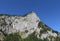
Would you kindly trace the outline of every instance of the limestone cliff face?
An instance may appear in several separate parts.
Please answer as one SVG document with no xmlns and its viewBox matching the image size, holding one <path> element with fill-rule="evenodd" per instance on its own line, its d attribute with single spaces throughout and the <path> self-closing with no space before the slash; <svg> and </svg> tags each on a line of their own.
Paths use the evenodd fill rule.
<svg viewBox="0 0 60 41">
<path fill-rule="evenodd" d="M 1 41 L 3 38 L 1 38 L 2 34 L 4 36 L 14 33 L 19 32 L 19 34 L 23 40 L 24 39 L 28 37 L 28 36 L 35 32 L 34 36 L 35 35 L 38 39 L 42 39 L 41 40 L 41 41 L 45 39 L 47 39 L 49 41 L 56 41 L 53 39 L 56 39 L 58 36 L 59 35 L 58 32 L 53 30 L 43 23 L 41 21 L 38 17 L 35 12 L 30 12 L 29 14 L 22 16 L 16 16 L 4 15 L 0 15 L 0 33 L 1 31 L 0 36 Z M 52 36 L 53 38 L 51 38 Z M 40 41 L 40 40 L 39 40 L 39 41 Z"/>
<path fill-rule="evenodd" d="M 32 12 L 23 17 L 21 16 L 12 16 L 4 15 L 0 16 L 0 31 L 1 29 L 4 33 L 9 34 L 17 32 L 21 32 L 21 33 L 26 31 L 28 33 L 25 33 L 27 36 L 32 33 L 36 30 L 39 32 L 38 29 L 39 31 L 38 26 L 38 24 L 40 20 L 34 12 Z"/>
</svg>

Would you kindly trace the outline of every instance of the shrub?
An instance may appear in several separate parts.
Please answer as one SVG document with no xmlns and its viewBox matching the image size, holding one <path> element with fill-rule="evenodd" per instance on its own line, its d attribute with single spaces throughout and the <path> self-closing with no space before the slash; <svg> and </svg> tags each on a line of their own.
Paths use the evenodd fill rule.
<svg viewBox="0 0 60 41">
<path fill-rule="evenodd" d="M 4 39 L 4 41 L 21 41 L 21 37 L 20 36 L 18 33 L 14 33 L 14 34 L 7 35 Z"/>
</svg>

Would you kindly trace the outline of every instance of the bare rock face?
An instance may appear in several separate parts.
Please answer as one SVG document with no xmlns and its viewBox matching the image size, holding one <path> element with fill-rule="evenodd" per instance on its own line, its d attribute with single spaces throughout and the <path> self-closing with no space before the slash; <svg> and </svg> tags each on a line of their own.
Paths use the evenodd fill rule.
<svg viewBox="0 0 60 41">
<path fill-rule="evenodd" d="M 40 20 L 36 15 L 34 12 L 32 12 L 23 17 L 22 16 L 6 16 L 6 15 L 2 15 L 2 16 L 0 16 L 0 28 L 4 33 L 6 33 L 6 34 L 11 34 L 11 33 L 20 32 L 20 35 L 25 37 L 26 36 L 27 37 L 29 34 L 33 33 L 35 31 L 39 32 L 38 30 L 40 29 L 38 28 L 38 24 Z M 22 33 L 23 33 L 23 34 Z M 25 34 L 24 33 L 25 33 Z M 21 34 L 22 34 L 22 35 Z"/>
<path fill-rule="evenodd" d="M 3 40 L 3 38 L 5 36 L 13 33 L 19 32 L 19 34 L 21 36 L 22 39 L 24 39 L 27 38 L 29 35 L 33 34 L 33 37 L 35 35 L 38 39 L 41 39 L 41 40 L 39 40 L 39 41 L 45 41 L 44 39 L 47 39 L 47 41 L 55 41 L 54 39 L 57 39 L 58 36 L 60 35 L 60 34 L 59 35 L 57 31 L 55 31 L 53 29 L 50 28 L 47 25 L 41 22 L 41 20 L 38 17 L 35 12 L 31 12 L 23 16 L 10 16 L 10 15 L 0 15 L 0 40 Z M 3 37 L 1 38 L 2 35 Z M 60 37 L 59 38 L 60 39 Z M 35 32 L 35 33 L 34 32 Z M 34 33 L 34 34 L 33 33 Z M 32 38 L 32 37 L 31 37 Z M 37 40 L 38 41 L 38 40 Z M 59 40 L 58 41 L 59 41 Z"/>
</svg>

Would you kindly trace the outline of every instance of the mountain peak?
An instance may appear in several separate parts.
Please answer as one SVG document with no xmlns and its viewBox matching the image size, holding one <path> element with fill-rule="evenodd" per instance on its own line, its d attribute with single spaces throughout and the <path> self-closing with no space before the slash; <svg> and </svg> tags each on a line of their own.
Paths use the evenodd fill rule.
<svg viewBox="0 0 60 41">
<path fill-rule="evenodd" d="M 19 39 L 20 41 L 25 41 L 24 39 L 26 39 L 26 41 L 28 40 L 29 41 L 29 38 L 31 38 L 31 41 L 45 41 L 46 40 L 46 41 L 56 41 L 54 40 L 55 39 L 57 40 L 57 38 L 60 39 L 60 37 L 58 37 L 60 34 L 57 31 L 55 31 L 49 28 L 47 25 L 41 22 L 38 16 L 36 15 L 36 13 L 32 11 L 32 12 L 29 12 L 29 13 L 23 16 L 8 16 L 8 15 L 7 16 L 6 15 L 5 16 L 2 15 L 2 16 L 0 16 L 0 31 L 1 33 L 0 33 L 1 35 L 0 35 L 0 40 L 2 40 L 3 38 L 6 37 L 5 39 L 8 40 L 8 39 L 6 39 L 8 37 L 10 39 L 8 36 L 10 35 L 13 35 L 15 40 L 15 36 L 14 35 L 16 35 L 16 33 L 18 33 L 17 37 L 19 35 L 21 37 L 21 39 L 23 39 L 23 40 L 21 40 Z M 1 38 L 2 35 L 5 37 Z M 31 35 L 33 35 L 31 36 Z M 11 37 L 11 38 L 13 38 Z M 32 39 L 34 39 L 32 40 Z M 14 34 L 15 33 L 15 34 Z M 45 39 L 45 40 L 44 39 Z M 47 40 L 46 39 L 47 39 Z M 5 41 L 5 40 L 4 40 Z M 58 41 L 59 41 L 59 40 Z"/>
</svg>

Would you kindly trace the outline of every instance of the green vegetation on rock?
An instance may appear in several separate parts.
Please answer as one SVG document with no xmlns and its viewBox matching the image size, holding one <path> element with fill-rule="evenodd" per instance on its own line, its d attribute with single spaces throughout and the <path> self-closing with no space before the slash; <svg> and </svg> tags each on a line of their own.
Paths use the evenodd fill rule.
<svg viewBox="0 0 60 41">
<path fill-rule="evenodd" d="M 15 34 L 10 34 L 5 37 L 4 36 L 4 41 L 21 41 L 21 36 L 20 38 L 19 33 L 13 33 Z"/>
</svg>

